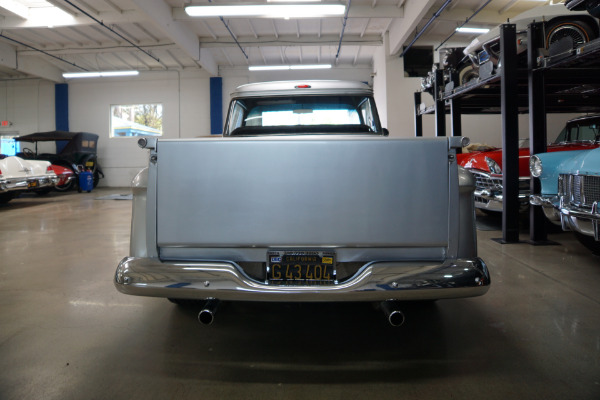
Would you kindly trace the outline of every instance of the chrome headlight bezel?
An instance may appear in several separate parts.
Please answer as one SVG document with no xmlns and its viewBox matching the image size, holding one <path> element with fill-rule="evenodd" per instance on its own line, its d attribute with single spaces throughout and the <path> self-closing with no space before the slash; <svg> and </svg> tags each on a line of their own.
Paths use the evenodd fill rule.
<svg viewBox="0 0 600 400">
<path fill-rule="evenodd" d="M 530 172 L 532 176 L 538 178 L 542 175 L 543 171 L 543 167 L 541 159 L 537 156 L 535 155 L 530 156 L 529 165 Z"/>
<path fill-rule="evenodd" d="M 485 160 L 488 166 L 489 170 L 492 174 L 500 175 L 502 174 L 502 170 L 501 168 L 496 161 L 491 158 L 487 157 L 485 157 Z"/>
</svg>

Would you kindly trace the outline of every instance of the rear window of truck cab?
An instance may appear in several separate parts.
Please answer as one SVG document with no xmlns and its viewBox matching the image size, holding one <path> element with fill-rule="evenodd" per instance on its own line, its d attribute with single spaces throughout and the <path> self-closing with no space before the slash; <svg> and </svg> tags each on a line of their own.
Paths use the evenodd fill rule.
<svg viewBox="0 0 600 400">
<path fill-rule="evenodd" d="M 294 134 L 329 133 L 336 134 L 368 133 L 381 134 L 381 128 L 375 110 L 372 97 L 366 96 L 347 96 L 316 95 L 312 96 L 289 96 L 245 98 L 234 99 L 230 104 L 228 121 L 225 130 L 225 136 L 235 136 L 277 134 Z"/>
</svg>

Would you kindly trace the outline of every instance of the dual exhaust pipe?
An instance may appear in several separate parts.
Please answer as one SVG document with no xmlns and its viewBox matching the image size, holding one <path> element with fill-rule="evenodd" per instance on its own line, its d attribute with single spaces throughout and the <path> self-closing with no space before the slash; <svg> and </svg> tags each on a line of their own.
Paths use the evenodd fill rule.
<svg viewBox="0 0 600 400">
<path fill-rule="evenodd" d="M 221 302 L 217 299 L 212 298 L 207 300 L 202 309 L 198 315 L 198 320 L 201 324 L 206 325 L 210 325 L 213 323 L 216 312 L 220 303 Z"/>
<path fill-rule="evenodd" d="M 380 307 L 390 325 L 394 327 L 398 327 L 404 324 L 405 320 L 404 313 L 399 308 L 398 302 L 389 300 L 391 301 L 385 301 L 381 303 Z M 204 325 L 211 325 L 214 321 L 214 320 L 220 301 L 217 299 L 212 298 L 207 300 L 202 309 L 198 315 L 198 321 Z"/>
</svg>

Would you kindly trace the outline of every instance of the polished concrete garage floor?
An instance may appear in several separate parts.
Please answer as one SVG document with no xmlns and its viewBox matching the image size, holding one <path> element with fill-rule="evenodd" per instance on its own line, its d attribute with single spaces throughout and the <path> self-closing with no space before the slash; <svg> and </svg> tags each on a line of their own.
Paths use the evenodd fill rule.
<svg viewBox="0 0 600 400">
<path fill-rule="evenodd" d="M 163 299 L 126 296 L 117 292 L 111 280 L 118 261 L 128 253 L 130 200 L 96 200 L 102 195 L 126 193 L 128 189 L 102 189 L 89 193 L 51 194 L 47 197 L 25 196 L 0 207 L 0 399 L 223 399 L 308 398 L 341 399 L 600 399 L 600 258 L 592 255 L 567 232 L 550 235 L 560 246 L 535 247 L 525 244 L 502 245 L 490 239 L 502 236 L 498 230 L 479 230 L 479 252 L 491 270 L 493 284 L 487 295 L 479 298 L 440 301 L 430 306 L 406 305 L 407 323 L 393 329 L 370 304 L 297 304 L 223 303 L 211 327 L 196 323 L 196 310 L 177 307 Z"/>
</svg>

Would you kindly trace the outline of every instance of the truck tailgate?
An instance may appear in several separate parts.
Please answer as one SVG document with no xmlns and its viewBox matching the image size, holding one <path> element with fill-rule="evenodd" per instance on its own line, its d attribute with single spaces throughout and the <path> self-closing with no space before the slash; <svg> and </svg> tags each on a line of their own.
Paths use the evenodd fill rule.
<svg viewBox="0 0 600 400">
<path fill-rule="evenodd" d="M 448 217 L 449 191 L 448 143 L 446 138 L 416 139 L 370 138 L 351 139 L 329 138 L 304 139 L 274 138 L 270 139 L 200 139 L 159 141 L 157 149 L 156 180 L 156 241 L 158 247 L 186 248 L 217 247 L 299 247 L 314 246 L 361 247 L 444 247 L 448 244 Z"/>
</svg>

